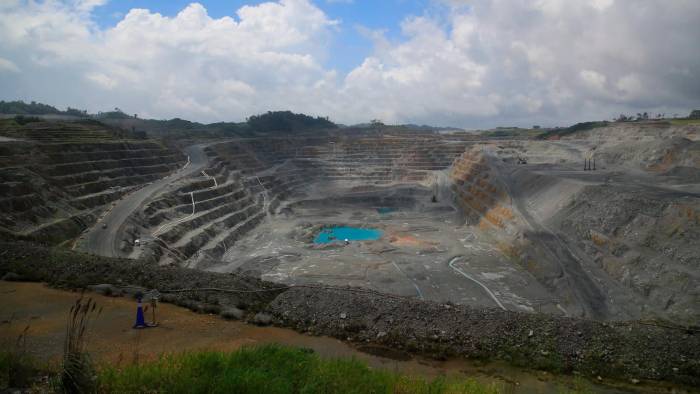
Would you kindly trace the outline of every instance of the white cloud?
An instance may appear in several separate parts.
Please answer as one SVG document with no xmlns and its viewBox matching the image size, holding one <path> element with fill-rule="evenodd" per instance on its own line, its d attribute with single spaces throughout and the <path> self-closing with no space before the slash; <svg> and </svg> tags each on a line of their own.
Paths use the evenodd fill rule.
<svg viewBox="0 0 700 394">
<path fill-rule="evenodd" d="M 591 4 L 596 10 L 601 11 L 605 11 L 605 10 L 613 5 L 615 0 L 591 0 Z"/>
<path fill-rule="evenodd" d="M 94 8 L 105 5 L 109 0 L 74 0 L 74 5 L 77 10 L 81 12 L 91 12 Z"/>
<path fill-rule="evenodd" d="M 700 105 L 700 53 L 695 49 L 700 30 L 700 2 L 689 0 L 662 2 L 651 0 L 440 0 L 449 6 L 444 15 L 407 17 L 401 25 L 402 39 L 387 38 L 382 30 L 362 32 L 375 43 L 372 56 L 357 60 L 358 67 L 343 75 L 323 65 L 339 25 L 309 0 L 282 0 L 241 7 L 232 17 L 211 18 L 203 6 L 193 2 L 172 18 L 144 9 L 131 9 L 113 28 L 100 29 L 92 22 L 90 12 L 106 0 L 52 0 L 40 2 L 5 1 L 0 6 L 0 98 L 38 100 L 58 105 L 103 110 L 117 106 L 143 116 L 188 118 L 203 121 L 236 120 L 267 110 L 286 109 L 331 117 L 346 124 L 376 118 L 391 122 L 409 122 L 471 126 L 505 124 L 563 123 L 605 117 L 618 113 L 673 109 L 680 112 Z"/>
<path fill-rule="evenodd" d="M 20 69 L 11 61 L 0 57 L 0 72 L 11 72 L 16 73 L 20 72 Z"/>
<path fill-rule="evenodd" d="M 582 70 L 579 74 L 585 86 L 594 92 L 606 92 L 606 83 L 607 79 L 605 75 L 592 70 Z"/>
<path fill-rule="evenodd" d="M 86 75 L 86 79 L 91 81 L 104 88 L 110 90 L 116 87 L 118 83 L 113 79 L 106 75 L 101 73 L 90 73 Z"/>
<path fill-rule="evenodd" d="M 694 50 L 695 37 L 700 36 L 700 2 L 687 0 L 664 2 L 649 0 L 592 0 L 572 2 L 568 0 L 442 0 L 451 6 L 447 24 L 426 18 L 409 19 L 404 25 L 406 40 L 389 46 L 384 42 L 375 57 L 380 60 L 369 68 L 367 62 L 361 66 L 362 75 L 379 93 L 380 99 L 367 104 L 368 108 L 380 102 L 390 102 L 396 118 L 415 122 L 454 123 L 464 125 L 518 123 L 564 123 L 597 118 L 608 118 L 615 113 L 676 107 L 680 112 L 700 105 L 700 53 Z M 386 81 L 397 75 L 410 79 L 410 85 L 387 86 Z M 360 84 L 358 76 L 351 74 L 353 84 Z"/>
</svg>

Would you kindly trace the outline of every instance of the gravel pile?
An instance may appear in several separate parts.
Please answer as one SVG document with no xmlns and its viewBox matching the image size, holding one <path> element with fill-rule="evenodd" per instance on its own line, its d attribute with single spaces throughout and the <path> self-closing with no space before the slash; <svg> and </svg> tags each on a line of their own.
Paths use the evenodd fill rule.
<svg viewBox="0 0 700 394">
<path fill-rule="evenodd" d="M 672 381 L 696 386 L 700 384 L 700 333 L 693 329 L 674 328 L 645 322 L 608 323 L 551 316 L 510 312 L 497 309 L 476 309 L 461 305 L 443 304 L 389 296 L 355 289 L 319 289 L 295 288 L 282 293 L 267 308 L 278 320 L 278 324 L 314 334 L 332 336 L 349 341 L 377 343 L 391 348 L 443 358 L 457 356 L 470 358 L 506 360 L 517 365 L 568 373 L 575 372 L 590 376 L 614 377 L 635 381 L 647 379 Z"/>
<path fill-rule="evenodd" d="M 285 287 L 251 277 L 211 273 L 172 266 L 159 266 L 153 263 L 137 260 L 110 258 L 75 252 L 69 250 L 45 248 L 34 244 L 21 242 L 5 243 L 0 241 L 0 277 L 9 272 L 25 280 L 46 282 L 55 287 L 71 289 L 92 287 L 97 290 L 110 288 L 109 293 L 122 293 L 133 296 L 156 288 L 161 294 L 161 300 L 183 306 L 198 312 L 217 313 L 228 307 L 236 307 L 253 313 L 265 308 Z M 237 290 L 234 292 L 208 291 L 187 291 L 202 288 Z M 105 285 L 112 285 L 117 291 Z"/>
</svg>

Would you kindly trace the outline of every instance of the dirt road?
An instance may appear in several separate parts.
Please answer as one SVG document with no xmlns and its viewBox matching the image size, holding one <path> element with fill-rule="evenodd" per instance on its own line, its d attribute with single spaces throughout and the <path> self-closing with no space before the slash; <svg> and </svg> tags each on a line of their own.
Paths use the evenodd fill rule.
<svg viewBox="0 0 700 394">
<path fill-rule="evenodd" d="M 120 232 L 128 217 L 141 206 L 147 198 L 178 179 L 200 172 L 210 162 L 204 151 L 205 146 L 200 144 L 186 148 L 185 152 L 189 157 L 189 162 L 185 167 L 130 194 L 116 203 L 109 212 L 88 231 L 83 241 L 79 243 L 79 249 L 104 256 L 113 257 L 123 257 L 117 246 Z"/>
</svg>

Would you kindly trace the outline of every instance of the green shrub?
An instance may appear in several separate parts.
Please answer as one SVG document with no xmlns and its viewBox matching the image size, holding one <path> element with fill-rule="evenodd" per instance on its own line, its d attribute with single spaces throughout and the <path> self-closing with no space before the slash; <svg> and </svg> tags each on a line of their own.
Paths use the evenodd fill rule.
<svg viewBox="0 0 700 394">
<path fill-rule="evenodd" d="M 34 116 L 28 116 L 18 115 L 14 117 L 15 122 L 20 125 L 25 125 L 29 123 L 40 122 L 43 120 L 39 118 Z"/>
<path fill-rule="evenodd" d="M 26 346 L 26 342 L 29 326 L 27 326 L 17 338 L 14 344 L 7 343 L 2 344 L 4 349 L 0 352 L 0 390 L 8 388 L 25 388 L 30 386 L 33 378 L 35 377 L 38 371 L 32 359 L 27 355 Z"/>
<path fill-rule="evenodd" d="M 244 348 L 232 353 L 202 352 L 165 356 L 154 362 L 122 368 L 108 367 L 99 373 L 100 392 L 112 393 L 129 392 L 206 393 L 302 393 L 306 394 L 325 393 L 498 393 L 496 385 L 485 386 L 472 381 L 443 378 L 430 381 L 419 378 L 404 376 L 385 371 L 371 369 L 364 363 L 355 359 L 323 360 L 312 352 L 304 349 L 282 347 L 276 344 Z"/>
<path fill-rule="evenodd" d="M 573 134 L 580 131 L 585 131 L 607 126 L 610 122 L 602 121 L 595 121 L 593 122 L 586 122 L 578 123 L 574 125 L 567 128 L 561 129 L 555 129 L 541 134 L 536 138 L 541 139 L 546 139 L 557 136 L 561 137 Z"/>
</svg>

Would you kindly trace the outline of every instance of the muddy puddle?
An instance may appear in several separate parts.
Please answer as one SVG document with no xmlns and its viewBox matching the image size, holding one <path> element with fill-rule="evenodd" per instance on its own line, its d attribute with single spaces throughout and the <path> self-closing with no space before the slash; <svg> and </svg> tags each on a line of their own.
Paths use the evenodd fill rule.
<svg viewBox="0 0 700 394">
<path fill-rule="evenodd" d="M 557 376 L 547 373 L 514 368 L 502 363 L 484 363 L 462 360 L 437 361 L 414 357 L 407 353 L 376 345 L 350 345 L 332 338 L 304 335 L 291 330 L 272 327 L 261 327 L 223 320 L 217 316 L 196 314 L 176 306 L 162 303 L 156 310 L 157 328 L 138 330 L 131 329 L 135 316 L 135 301 L 125 298 L 114 298 L 88 293 L 104 309 L 92 328 L 88 348 L 96 361 L 122 364 L 156 358 L 159 354 L 208 349 L 228 351 L 247 345 L 274 343 L 309 348 L 326 358 L 353 357 L 366 361 L 370 366 L 407 374 L 421 375 L 430 378 L 446 375 L 469 377 L 483 383 L 494 383 L 506 393 L 559 393 L 582 387 L 590 392 L 607 393 L 629 392 L 630 388 L 642 392 L 657 392 L 663 388 L 633 386 L 612 387 L 567 376 Z M 27 352 L 40 360 L 58 363 L 62 349 L 66 313 L 79 295 L 78 293 L 51 289 L 41 284 L 0 281 L 0 343 L 9 343 L 28 325 Z"/>
</svg>

